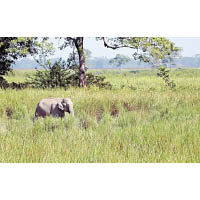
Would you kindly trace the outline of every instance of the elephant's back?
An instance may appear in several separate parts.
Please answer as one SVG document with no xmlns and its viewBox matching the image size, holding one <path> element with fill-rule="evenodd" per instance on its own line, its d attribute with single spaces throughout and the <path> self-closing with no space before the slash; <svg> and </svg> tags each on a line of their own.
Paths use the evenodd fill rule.
<svg viewBox="0 0 200 200">
<path fill-rule="evenodd" d="M 52 109 L 54 109 L 57 103 L 57 101 L 54 101 L 56 100 L 46 98 L 46 99 L 39 100 L 41 101 L 38 103 L 37 109 L 41 111 L 40 112 L 42 111 L 47 113 L 50 114 Z"/>
<path fill-rule="evenodd" d="M 46 98 L 39 101 L 41 102 L 37 103 L 40 105 L 48 105 L 55 104 L 63 100 L 60 98 Z"/>
</svg>

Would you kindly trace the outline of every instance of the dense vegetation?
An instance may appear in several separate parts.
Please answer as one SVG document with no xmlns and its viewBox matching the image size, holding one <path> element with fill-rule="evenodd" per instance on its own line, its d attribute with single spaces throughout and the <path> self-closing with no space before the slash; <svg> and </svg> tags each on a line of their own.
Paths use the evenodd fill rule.
<svg viewBox="0 0 200 200">
<path fill-rule="evenodd" d="M 25 37 L 27 38 L 17 37 L 0 37 L 0 76 L 7 74 L 8 71 L 9 73 L 12 69 L 11 67 L 15 62 L 18 58 L 20 58 L 25 57 L 29 55 L 34 55 L 37 51 L 36 42 L 37 38 Z"/>
<path fill-rule="evenodd" d="M 170 90 L 165 84 L 161 77 L 157 77 L 157 70 L 136 70 L 124 70 L 120 72 L 116 70 L 103 70 L 93 71 L 93 73 L 105 75 L 107 80 L 113 84 L 113 89 L 100 89 L 96 87 L 87 88 L 49 89 L 0 90 L 1 99 L 0 110 L 0 162 L 200 162 L 200 138 L 199 125 L 200 97 L 199 93 L 200 89 L 200 69 L 175 69 L 170 75 L 171 79 L 175 81 L 176 87 L 174 90 Z M 74 103 L 75 115 L 75 119 L 68 115 L 65 120 L 57 119 L 53 118 L 39 119 L 34 123 L 32 121 L 36 105 L 40 99 L 46 97 L 70 97 Z M 16 71 L 5 77 L 10 82 L 21 82 L 25 80 L 25 75 L 34 72 L 28 71 Z"/>
</svg>

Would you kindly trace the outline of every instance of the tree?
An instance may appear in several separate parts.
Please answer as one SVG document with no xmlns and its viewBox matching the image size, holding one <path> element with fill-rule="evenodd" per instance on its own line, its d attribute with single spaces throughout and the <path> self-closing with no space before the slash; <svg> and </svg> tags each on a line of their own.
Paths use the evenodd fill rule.
<svg viewBox="0 0 200 200">
<path fill-rule="evenodd" d="M 130 58 L 126 56 L 119 54 L 118 54 L 112 59 L 110 59 L 109 63 L 120 68 L 121 69 L 120 67 L 130 61 Z"/>
<path fill-rule="evenodd" d="M 73 50 L 69 55 L 68 60 L 67 58 L 67 63 L 69 67 L 70 68 L 74 70 L 78 70 L 79 68 L 79 56 L 77 52 L 77 50 L 76 52 L 74 48 Z M 88 66 L 89 64 L 89 60 L 90 62 L 92 52 L 90 50 L 86 49 L 84 49 L 85 57 L 85 61 Z"/>
<path fill-rule="evenodd" d="M 167 38 L 159 37 L 119 37 L 113 38 L 97 37 L 98 42 L 99 40 L 103 41 L 105 47 L 113 49 L 113 50 L 121 48 L 129 48 L 133 49 L 133 56 L 135 60 L 138 60 L 146 62 L 150 62 L 152 58 L 152 57 L 156 57 L 160 59 L 163 59 L 166 55 L 170 55 L 172 52 L 176 52 L 180 50 L 179 48 L 174 45 L 174 43 L 170 42 Z M 69 46 L 76 50 L 78 54 L 79 60 L 79 86 L 82 87 L 86 87 L 86 62 L 83 41 L 84 43 L 84 37 L 65 37 L 64 39 L 64 43 L 62 44 L 60 48 L 62 49 L 68 46 Z"/>
<path fill-rule="evenodd" d="M 86 63 L 85 55 L 83 47 L 83 42 L 84 38 L 82 37 L 77 37 L 73 38 L 71 37 L 68 37 L 64 38 L 64 43 L 61 47 L 62 50 L 64 48 L 68 46 L 74 47 L 72 48 L 75 49 L 75 47 L 78 54 L 79 60 L 79 83 L 80 87 L 85 87 L 86 85 L 86 66 L 85 61 Z"/>
<path fill-rule="evenodd" d="M 29 55 L 33 56 L 34 55 L 39 55 L 39 57 L 43 56 L 43 54 L 48 52 L 52 52 L 53 48 L 52 44 L 47 42 L 47 38 L 42 38 L 42 39 L 35 37 L 0 37 L 0 76 L 2 76 L 6 74 L 10 71 L 12 70 L 12 64 L 14 64 L 17 59 L 20 58 L 25 57 Z"/>
<path fill-rule="evenodd" d="M 11 71 L 11 66 L 18 58 L 27 56 L 29 54 L 33 54 L 35 53 L 35 49 L 33 48 L 33 44 L 36 39 L 37 38 L 26 38 L 8 37 L 0 37 L 0 76 L 4 75 L 8 72 Z"/>
</svg>

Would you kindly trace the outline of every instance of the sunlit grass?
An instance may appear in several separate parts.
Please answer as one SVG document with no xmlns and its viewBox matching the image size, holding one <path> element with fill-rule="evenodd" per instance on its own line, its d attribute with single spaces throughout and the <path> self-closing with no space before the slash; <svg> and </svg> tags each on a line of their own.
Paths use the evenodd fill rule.
<svg viewBox="0 0 200 200">
<path fill-rule="evenodd" d="M 0 162 L 200 162 L 200 73 L 200 69 L 180 69 L 174 71 L 171 77 L 175 82 L 177 86 L 176 90 L 170 90 L 166 88 L 162 79 L 156 76 L 156 71 L 148 70 L 139 71 L 135 73 L 136 70 L 123 70 L 121 74 L 117 70 L 105 71 L 100 71 L 114 86 L 114 90 L 107 90 L 95 88 L 85 89 L 79 89 L 72 88 L 68 90 L 60 89 L 50 89 L 46 90 L 38 89 L 12 90 L 0 90 L 1 101 L 0 106 Z M 50 117 L 45 119 L 38 119 L 34 124 L 32 121 L 37 103 L 41 99 L 47 97 L 70 97 L 74 103 L 75 119 L 69 115 L 63 120 Z M 16 76 L 6 76 L 9 81 L 25 80 L 25 71 L 17 72 Z"/>
</svg>

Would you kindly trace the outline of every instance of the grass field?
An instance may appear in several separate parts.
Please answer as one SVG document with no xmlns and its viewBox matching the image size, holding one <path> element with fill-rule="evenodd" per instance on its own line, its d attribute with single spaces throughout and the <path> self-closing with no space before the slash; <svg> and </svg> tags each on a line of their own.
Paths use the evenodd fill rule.
<svg viewBox="0 0 200 200">
<path fill-rule="evenodd" d="M 99 73 L 106 76 L 106 80 L 111 82 L 114 86 L 113 90 L 99 89 L 95 87 L 88 89 L 71 88 L 67 90 L 61 89 L 51 89 L 45 90 L 39 89 L 9 90 L 0 90 L 1 101 L 0 106 L 0 162 L 65 162 L 91 162 L 149 162 L 200 162 L 200 69 L 176 69 L 171 72 L 171 77 L 177 85 L 176 90 L 171 90 L 165 87 L 163 80 L 156 76 L 156 70 L 145 70 L 136 69 L 132 70 L 123 70 L 122 72 L 115 70 L 96 70 L 95 73 Z M 65 120 L 57 119 L 53 118 L 39 119 L 34 123 L 32 121 L 37 103 L 41 99 L 47 97 L 70 97 L 74 103 L 75 119 L 68 115 Z M 33 71 L 15 71 L 14 74 L 10 74 L 5 78 L 11 82 L 13 81 L 20 82 L 24 81 L 26 73 L 33 73 Z"/>
</svg>

